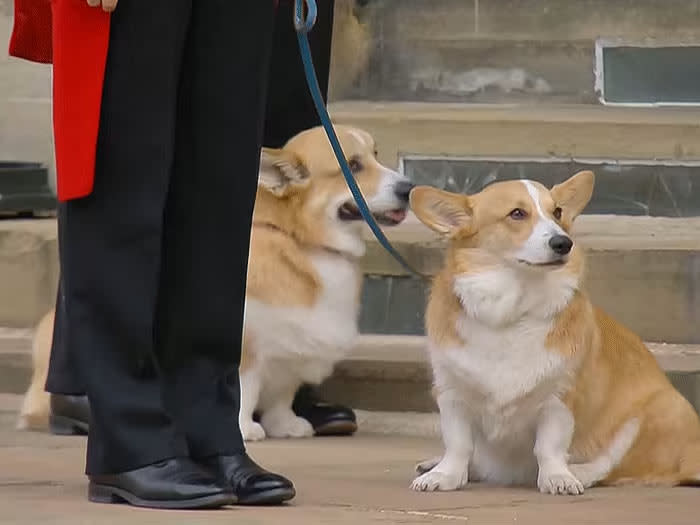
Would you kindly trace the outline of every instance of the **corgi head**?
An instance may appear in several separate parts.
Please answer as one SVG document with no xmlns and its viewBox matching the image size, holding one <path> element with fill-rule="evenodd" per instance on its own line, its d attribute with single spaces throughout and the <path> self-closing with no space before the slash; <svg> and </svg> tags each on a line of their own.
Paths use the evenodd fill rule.
<svg viewBox="0 0 700 525">
<path fill-rule="evenodd" d="M 344 178 L 323 128 L 317 127 L 303 132 L 294 137 L 281 149 L 262 148 L 255 216 L 255 220 L 271 223 L 292 235 L 303 243 L 325 247 L 355 256 L 361 256 L 365 249 L 360 227 L 363 220 Z M 346 126 L 334 126 L 349 165 L 372 214 L 379 223 L 389 226 L 399 224 L 406 217 L 410 192 L 413 186 L 405 177 L 377 162 L 375 141 L 366 131 Z"/>
<path fill-rule="evenodd" d="M 571 236 L 573 221 L 583 210 L 591 198 L 594 184 L 594 174 L 590 171 L 582 171 L 550 189 L 537 182 L 525 180 L 499 182 L 491 185 L 474 195 L 455 194 L 428 187 L 416 187 L 411 194 L 411 207 L 419 219 L 430 228 L 448 237 L 453 248 L 478 251 L 485 263 L 503 263 L 518 269 L 544 271 L 559 268 L 566 265 L 574 256 L 577 248 Z"/>
</svg>

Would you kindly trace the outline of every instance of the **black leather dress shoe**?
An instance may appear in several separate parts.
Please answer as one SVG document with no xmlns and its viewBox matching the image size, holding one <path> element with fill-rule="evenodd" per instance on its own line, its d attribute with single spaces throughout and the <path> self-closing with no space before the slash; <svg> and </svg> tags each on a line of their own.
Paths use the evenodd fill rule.
<svg viewBox="0 0 700 525">
<path fill-rule="evenodd" d="M 89 501 L 101 503 L 128 503 L 134 506 L 167 509 L 188 509 L 215 508 L 236 503 L 236 496 L 228 489 L 223 487 L 212 474 L 188 458 L 174 458 L 123 473 L 89 476 L 90 481 L 88 495 Z"/>
<path fill-rule="evenodd" d="M 296 415 L 309 421 L 313 427 L 316 435 L 324 436 L 343 435 L 351 435 L 357 431 L 356 417 L 352 409 L 341 405 L 327 403 L 318 398 L 313 389 L 309 386 L 304 386 L 297 391 L 292 408 Z"/>
<path fill-rule="evenodd" d="M 291 481 L 280 475 L 269 472 L 258 465 L 244 452 L 239 454 L 226 456 L 215 456 L 199 462 L 216 474 L 220 483 L 226 483 L 236 496 L 240 505 L 271 505 L 280 504 L 293 498 L 297 494 Z"/>
<path fill-rule="evenodd" d="M 61 435 L 84 435 L 88 434 L 90 415 L 90 406 L 86 395 L 78 396 L 68 395 L 50 394 L 50 403 L 49 428 L 52 434 Z"/>
</svg>

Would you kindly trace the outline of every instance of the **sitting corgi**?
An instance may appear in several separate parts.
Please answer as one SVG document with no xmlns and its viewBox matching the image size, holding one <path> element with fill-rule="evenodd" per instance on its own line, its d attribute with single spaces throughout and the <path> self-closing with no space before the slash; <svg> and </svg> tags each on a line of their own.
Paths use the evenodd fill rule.
<svg viewBox="0 0 700 525">
<path fill-rule="evenodd" d="M 443 456 L 418 465 L 419 475 L 411 486 L 416 491 L 450 491 L 464 488 L 470 480 L 504 484 L 536 484 L 541 492 L 553 494 L 582 494 L 585 487 L 631 483 L 671 485 L 700 484 L 700 421 L 692 406 L 675 390 L 641 339 L 592 305 L 581 289 L 584 261 L 582 252 L 571 236 L 572 223 L 588 203 L 593 192 L 594 174 L 585 170 L 549 190 L 537 182 L 522 180 L 496 183 L 469 197 L 426 187 L 415 188 L 411 195 L 411 208 L 423 223 L 448 238 L 449 246 L 443 270 L 435 277 L 426 314 L 426 326 L 445 451 Z"/>
<path fill-rule="evenodd" d="M 246 301 L 245 335 L 240 373 L 241 393 L 240 426 L 245 440 L 259 440 L 267 437 L 305 437 L 313 435 L 313 428 L 307 420 L 296 416 L 291 407 L 295 393 L 301 383 L 318 384 L 330 375 L 334 366 L 356 343 L 362 276 L 359 260 L 365 251 L 362 229 L 363 220 L 344 179 L 323 128 L 317 127 L 293 137 L 281 150 L 263 149 L 253 224 Z M 379 222 L 389 226 L 399 224 L 407 215 L 409 193 L 413 186 L 406 178 L 377 162 L 374 139 L 367 133 L 353 127 L 336 126 L 336 131 L 351 169 L 372 213 Z M 259 424 L 252 418 L 256 411 L 260 416 Z"/>
</svg>

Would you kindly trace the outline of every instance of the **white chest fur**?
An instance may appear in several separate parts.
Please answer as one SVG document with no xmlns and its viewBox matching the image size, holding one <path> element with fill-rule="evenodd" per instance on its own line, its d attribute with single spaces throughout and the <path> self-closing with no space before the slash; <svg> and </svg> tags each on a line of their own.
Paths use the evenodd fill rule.
<svg viewBox="0 0 700 525">
<path fill-rule="evenodd" d="M 566 306 L 576 288 L 575 280 L 566 276 L 543 275 L 531 281 L 524 279 L 508 268 L 474 276 L 462 276 L 455 279 L 454 290 L 465 310 L 457 322 L 456 331 L 464 344 L 449 348 L 434 348 L 430 351 L 437 389 L 457 401 L 474 434 L 474 455 L 471 469 L 473 478 L 507 483 L 532 481 L 536 466 L 533 450 L 537 420 L 544 406 L 567 387 L 574 361 L 545 346 L 556 313 Z"/>
<path fill-rule="evenodd" d="M 246 301 L 246 330 L 250 330 L 254 341 L 253 348 L 257 359 L 288 361 L 309 376 L 302 379 L 313 382 L 324 379 L 323 375 L 330 372 L 330 366 L 340 359 L 351 349 L 357 335 L 357 319 L 359 306 L 356 294 L 359 270 L 354 262 L 343 257 L 328 253 L 320 253 L 313 256 L 312 262 L 322 285 L 316 302 L 310 307 L 282 307 L 270 306 L 251 298 Z M 314 362 L 319 362 L 317 367 Z"/>
</svg>

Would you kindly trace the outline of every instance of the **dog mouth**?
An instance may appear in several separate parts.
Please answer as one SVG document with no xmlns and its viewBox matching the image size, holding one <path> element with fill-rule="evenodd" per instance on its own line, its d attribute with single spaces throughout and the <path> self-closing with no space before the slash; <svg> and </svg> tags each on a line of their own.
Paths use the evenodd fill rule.
<svg viewBox="0 0 700 525">
<path fill-rule="evenodd" d="M 568 262 L 568 258 L 558 259 L 542 263 L 535 263 L 521 259 L 517 259 L 518 263 L 529 267 L 538 268 L 555 268 L 564 266 Z"/>
<path fill-rule="evenodd" d="M 386 226 L 394 226 L 400 224 L 407 216 L 407 208 L 397 208 L 390 210 L 384 211 L 380 213 L 372 212 L 372 215 L 379 224 Z M 363 219 L 358 207 L 356 206 L 354 202 L 348 201 L 341 206 L 338 210 L 338 217 L 343 221 L 358 221 Z"/>
</svg>

